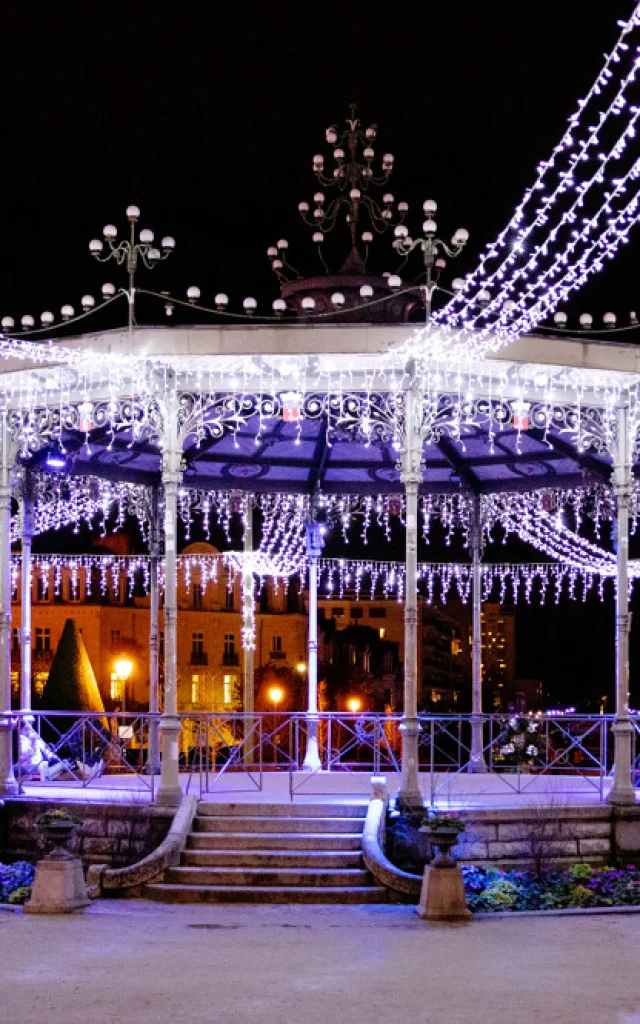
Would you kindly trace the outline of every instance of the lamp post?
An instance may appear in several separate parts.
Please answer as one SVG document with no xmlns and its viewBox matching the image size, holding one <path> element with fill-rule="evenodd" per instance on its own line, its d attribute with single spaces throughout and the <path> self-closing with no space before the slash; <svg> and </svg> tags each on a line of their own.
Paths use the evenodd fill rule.
<svg viewBox="0 0 640 1024">
<path fill-rule="evenodd" d="M 463 228 L 458 228 L 452 238 L 450 244 L 445 243 L 437 234 L 437 224 L 434 218 L 437 211 L 437 203 L 430 198 L 423 203 L 423 210 L 426 218 L 422 224 L 423 236 L 414 240 L 409 236 L 407 227 L 401 223 L 394 228 L 395 239 L 393 245 L 399 255 L 405 257 L 405 264 L 413 251 L 419 248 L 422 252 L 424 265 L 424 284 L 420 284 L 425 296 L 426 322 L 429 323 L 431 315 L 433 296 L 438 286 L 439 278 L 447 263 L 441 252 L 454 259 L 461 253 L 469 238 L 469 232 Z M 453 283 L 454 288 L 461 287 L 464 283 L 460 278 Z"/>
<path fill-rule="evenodd" d="M 120 657 L 114 663 L 114 667 L 117 678 L 122 684 L 122 708 L 123 714 L 126 710 L 127 682 L 133 670 L 133 664 L 131 660 L 125 657 Z"/>
<path fill-rule="evenodd" d="M 278 712 L 278 707 L 284 696 L 284 692 L 282 688 L 278 686 L 273 686 L 268 690 L 268 695 L 273 705 L 274 714 Z M 277 745 L 279 741 L 278 735 L 274 736 L 273 751 L 273 762 L 275 766 L 277 763 Z"/>
<path fill-rule="evenodd" d="M 102 231 L 108 248 L 103 256 L 105 245 L 99 238 L 91 240 L 88 247 L 91 253 L 100 263 L 105 263 L 113 259 L 119 265 L 125 264 L 128 276 L 128 289 L 119 289 L 128 297 L 128 324 L 129 338 L 132 339 L 134 323 L 135 276 L 140 260 L 147 269 L 152 269 L 159 263 L 167 259 L 175 248 L 175 239 L 170 236 L 163 236 L 159 249 L 154 243 L 154 233 L 148 229 L 141 229 L 136 241 L 136 226 L 141 213 L 137 206 L 131 205 L 125 210 L 129 223 L 129 237 L 118 241 L 118 229 L 112 224 L 106 224 Z M 115 292 L 114 285 L 104 285 L 103 292 L 104 297 L 111 297 Z"/>
</svg>

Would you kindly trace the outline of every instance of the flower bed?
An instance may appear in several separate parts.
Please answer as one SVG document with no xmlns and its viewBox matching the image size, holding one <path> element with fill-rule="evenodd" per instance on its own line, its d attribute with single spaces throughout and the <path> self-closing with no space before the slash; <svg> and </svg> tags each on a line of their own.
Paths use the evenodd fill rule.
<svg viewBox="0 0 640 1024">
<path fill-rule="evenodd" d="M 461 867 L 469 909 L 475 912 L 521 911 L 623 906 L 640 905 L 640 870 L 632 865 L 622 868 L 595 868 L 588 864 L 580 863 L 565 871 L 559 872 L 550 871 L 540 876 L 528 871 L 504 871 L 467 866 Z"/>
<path fill-rule="evenodd" d="M 30 898 L 32 886 L 35 874 L 35 866 L 22 860 L 11 864 L 0 864 L 0 903 L 17 904 L 23 904 Z"/>
</svg>

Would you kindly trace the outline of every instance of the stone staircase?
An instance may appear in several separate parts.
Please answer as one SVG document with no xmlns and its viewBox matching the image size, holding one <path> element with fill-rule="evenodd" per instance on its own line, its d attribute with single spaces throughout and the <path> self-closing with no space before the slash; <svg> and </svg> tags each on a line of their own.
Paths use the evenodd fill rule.
<svg viewBox="0 0 640 1024">
<path fill-rule="evenodd" d="M 386 890 L 377 886 L 364 867 L 362 857 L 362 836 L 366 807 L 361 805 L 243 803 L 231 804 L 201 801 L 179 866 L 167 869 L 163 882 L 145 885 L 144 895 L 153 900 L 176 903 L 199 902 L 281 903 L 386 903 Z"/>
</svg>

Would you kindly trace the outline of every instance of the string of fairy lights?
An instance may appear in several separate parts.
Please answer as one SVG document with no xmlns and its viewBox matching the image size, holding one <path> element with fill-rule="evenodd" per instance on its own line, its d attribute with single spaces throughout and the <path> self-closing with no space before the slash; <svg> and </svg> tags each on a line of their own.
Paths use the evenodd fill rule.
<svg viewBox="0 0 640 1024">
<path fill-rule="evenodd" d="M 577 108 L 548 160 L 539 163 L 535 182 L 527 189 L 505 228 L 480 256 L 477 267 L 461 282 L 457 293 L 432 319 L 444 328 L 445 344 L 466 346 L 475 352 L 496 350 L 509 340 L 531 329 L 604 265 L 626 241 L 638 218 L 638 192 L 621 208 L 620 202 L 640 173 L 637 159 L 625 168 L 636 134 L 640 108 L 631 98 L 640 65 L 636 35 L 640 24 L 640 5 L 636 4 L 630 17 L 620 24 L 620 34 L 586 97 L 578 101 Z"/>
</svg>

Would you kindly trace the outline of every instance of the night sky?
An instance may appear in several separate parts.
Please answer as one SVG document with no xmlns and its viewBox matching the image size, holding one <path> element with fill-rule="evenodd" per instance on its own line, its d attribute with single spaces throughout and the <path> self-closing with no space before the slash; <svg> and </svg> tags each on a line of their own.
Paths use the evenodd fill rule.
<svg viewBox="0 0 640 1024">
<path fill-rule="evenodd" d="M 316 191 L 310 160 L 316 151 L 328 156 L 324 128 L 345 118 L 349 102 L 357 102 L 363 119 L 380 125 L 377 153 L 392 151 L 396 159 L 391 191 L 412 205 L 408 222 L 415 235 L 425 197 L 439 201 L 439 222 L 446 233 L 464 225 L 472 240 L 455 273 L 473 269 L 475 255 L 499 231 L 534 175 L 537 162 L 547 157 L 617 36 L 616 20 L 632 13 L 630 0 L 539 0 L 535 3 L 458 0 L 457 4 L 323 5 L 284 3 L 77 3 L 38 6 L 4 1 L 0 15 L 3 84 L 0 95 L 3 182 L 0 315 L 35 315 L 99 290 L 105 279 L 118 282 L 116 269 L 99 268 L 89 257 L 88 244 L 109 220 L 124 228 L 126 204 L 136 202 L 143 211 L 141 225 L 177 237 L 176 255 L 139 283 L 183 295 L 188 284 L 199 284 L 205 301 L 224 289 L 238 311 L 245 295 L 256 295 L 265 312 L 278 293 L 266 259 L 266 247 L 282 236 L 289 238 L 294 260 L 304 272 L 318 269 L 307 231 L 298 224 L 297 203 Z M 613 679 L 613 607 L 589 604 L 518 615 L 518 673 L 543 678 L 552 691 L 610 693 Z M 637 305 L 637 240 L 581 294 L 569 313 L 616 311 L 623 317 Z M 385 270 L 386 250 L 378 257 L 378 269 Z"/>
</svg>

